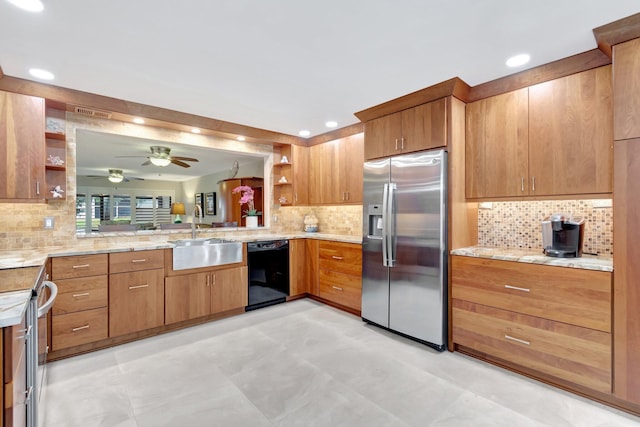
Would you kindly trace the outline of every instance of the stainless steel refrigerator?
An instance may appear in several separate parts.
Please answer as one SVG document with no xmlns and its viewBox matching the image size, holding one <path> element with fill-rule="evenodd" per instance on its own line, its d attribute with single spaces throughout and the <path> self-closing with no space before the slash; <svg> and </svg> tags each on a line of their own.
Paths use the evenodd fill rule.
<svg viewBox="0 0 640 427">
<path fill-rule="evenodd" d="M 364 162 L 362 319 L 367 322 L 378 325 L 420 341 L 441 351 L 445 349 L 446 340 L 447 266 L 447 223 L 446 184 L 447 178 L 446 151 L 434 150 L 373 161 Z"/>
</svg>

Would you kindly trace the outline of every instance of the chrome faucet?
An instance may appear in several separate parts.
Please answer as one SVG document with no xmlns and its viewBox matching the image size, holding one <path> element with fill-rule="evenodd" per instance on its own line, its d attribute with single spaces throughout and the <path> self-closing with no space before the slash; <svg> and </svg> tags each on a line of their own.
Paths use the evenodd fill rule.
<svg viewBox="0 0 640 427">
<path fill-rule="evenodd" d="M 192 239 L 196 239 L 196 226 L 195 221 L 196 215 L 198 218 L 198 223 L 202 224 L 202 218 L 203 214 L 202 209 L 200 205 L 196 204 L 193 212 L 192 229 Z"/>
</svg>

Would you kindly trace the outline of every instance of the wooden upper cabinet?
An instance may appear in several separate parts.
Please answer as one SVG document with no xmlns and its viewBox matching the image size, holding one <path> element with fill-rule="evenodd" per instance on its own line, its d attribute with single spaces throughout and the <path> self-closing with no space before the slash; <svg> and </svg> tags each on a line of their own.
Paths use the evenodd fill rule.
<svg viewBox="0 0 640 427">
<path fill-rule="evenodd" d="M 314 204 L 331 204 L 362 203 L 363 170 L 364 156 L 363 151 L 364 137 L 361 133 L 351 136 L 312 146 L 310 152 L 309 203 Z"/>
<path fill-rule="evenodd" d="M 397 153 L 396 144 L 399 144 L 402 133 L 402 113 L 400 112 L 371 120 L 365 123 L 365 144 L 364 155 L 367 160 L 389 156 Z"/>
<path fill-rule="evenodd" d="M 446 146 L 446 131 L 447 125 L 446 121 L 447 99 L 443 98 L 427 103 L 396 113 L 371 120 L 365 123 L 365 141 L 364 155 L 366 160 L 390 156 Z"/>
<path fill-rule="evenodd" d="M 0 156 L 2 160 L 0 171 L 0 200 L 30 200 L 39 199 L 44 200 L 48 194 L 48 190 L 45 186 L 45 105 L 43 99 L 35 97 L 0 91 Z"/>
<path fill-rule="evenodd" d="M 292 166 L 293 192 L 293 205 L 307 205 L 309 202 L 308 192 L 309 193 L 308 185 L 309 177 L 309 148 L 295 145 L 291 146 L 292 160 L 294 162 Z"/>
<path fill-rule="evenodd" d="M 600 193 L 612 193 L 612 183 L 613 131 L 611 66 L 605 66 L 529 87 L 529 153 L 530 195 L 558 195 Z"/>
<path fill-rule="evenodd" d="M 400 148 L 402 152 L 412 152 L 441 147 L 446 146 L 446 121 L 447 99 L 442 97 L 441 99 L 431 102 L 406 110 L 402 111 L 402 135 Z"/>
<path fill-rule="evenodd" d="M 615 100 L 613 107 L 614 125 L 614 140 L 622 140 L 640 137 L 640 120 L 636 119 L 640 116 L 640 39 L 636 39 L 613 46 L 613 96 Z"/>
<path fill-rule="evenodd" d="M 466 198 L 476 198 L 517 196 L 528 194 L 528 88 L 518 90 L 467 104 L 466 113 Z"/>
<path fill-rule="evenodd" d="M 481 198 L 570 195 L 608 193 L 612 192 L 612 127 L 611 66 L 605 66 L 467 104 L 466 110 L 466 198 Z"/>
</svg>

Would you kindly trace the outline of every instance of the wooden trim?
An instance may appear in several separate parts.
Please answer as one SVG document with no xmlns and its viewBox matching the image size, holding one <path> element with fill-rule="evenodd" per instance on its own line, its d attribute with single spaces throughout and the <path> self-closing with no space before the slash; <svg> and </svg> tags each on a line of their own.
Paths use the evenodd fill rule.
<svg viewBox="0 0 640 427">
<path fill-rule="evenodd" d="M 471 198 L 466 198 L 467 202 L 488 202 L 527 201 L 557 200 L 588 199 L 613 199 L 613 193 L 591 193 L 589 194 L 577 194 L 555 195 L 537 195 L 523 196 L 501 197 Z"/>
<path fill-rule="evenodd" d="M 575 394 L 580 396 L 629 413 L 636 416 L 640 416 L 640 406 L 631 403 L 617 398 L 609 394 L 595 391 L 588 388 L 558 379 L 552 376 L 543 374 L 531 369 L 500 359 L 461 345 L 455 344 L 453 351 L 458 352 L 484 362 L 488 363 L 546 384 Z"/>
<path fill-rule="evenodd" d="M 362 122 L 364 122 L 430 102 L 442 98 L 449 96 L 453 96 L 464 101 L 468 98 L 470 88 L 464 81 L 457 77 L 453 78 L 437 84 L 414 92 L 356 113 L 355 116 Z"/>
<path fill-rule="evenodd" d="M 625 42 L 636 38 L 640 38 L 640 13 L 630 16 L 593 29 L 593 32 L 599 49 L 610 58 L 612 58 L 612 47 L 617 44 Z"/>
<path fill-rule="evenodd" d="M 470 89 L 467 102 L 471 102 L 520 89 L 580 72 L 599 67 L 611 64 L 611 58 L 607 56 L 598 48 L 542 65 L 475 86 Z"/>
<path fill-rule="evenodd" d="M 312 137 L 307 140 L 307 146 L 312 146 L 331 141 L 338 139 L 348 137 L 360 133 L 364 132 L 364 123 L 357 123 L 352 125 L 331 131 Z"/>
<path fill-rule="evenodd" d="M 308 297 L 313 300 L 317 301 L 330 306 L 360 317 L 361 317 L 361 311 L 347 306 L 342 305 L 315 295 L 309 294 L 308 293 Z"/>
<path fill-rule="evenodd" d="M 196 115 L 109 97 L 31 81 L 4 75 L 0 79 L 0 90 L 45 98 L 52 105 L 66 105 L 67 109 L 78 106 L 110 112 L 113 120 L 131 121 L 135 117 L 143 117 L 147 125 L 190 132 L 192 127 L 200 128 L 203 134 L 215 135 L 231 139 L 235 139 L 239 135 L 244 136 L 248 142 L 253 142 L 265 144 L 290 144 L 306 146 L 306 140 L 299 137 Z"/>
<path fill-rule="evenodd" d="M 236 315 L 243 314 L 245 311 L 244 307 L 198 318 L 161 326 L 146 330 L 128 334 L 77 346 L 50 352 L 47 357 L 47 361 L 53 361 L 111 347 L 133 341 L 158 335 L 176 330 L 185 328 Z"/>
</svg>

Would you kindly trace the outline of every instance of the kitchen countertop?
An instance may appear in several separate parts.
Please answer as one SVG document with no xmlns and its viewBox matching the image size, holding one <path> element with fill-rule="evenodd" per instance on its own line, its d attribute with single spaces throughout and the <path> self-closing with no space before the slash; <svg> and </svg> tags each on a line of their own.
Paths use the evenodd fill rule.
<svg viewBox="0 0 640 427">
<path fill-rule="evenodd" d="M 95 243 L 101 239 L 78 239 L 75 244 L 65 247 L 52 247 L 32 249 L 0 251 L 0 270 L 27 267 L 38 267 L 43 265 L 48 257 L 84 255 L 103 253 L 173 248 L 175 246 L 168 241 L 179 239 L 167 234 L 167 241 L 130 241 L 122 243 L 109 243 L 101 246 Z M 306 238 L 322 240 L 327 240 L 358 244 L 362 243 L 362 236 L 356 236 L 319 233 L 307 233 L 303 232 L 278 234 L 265 232 L 257 232 L 244 235 L 222 236 L 209 236 L 203 233 L 197 233 L 197 238 L 219 237 L 234 241 L 249 242 L 265 240 L 292 239 Z M 119 233 L 108 233 L 110 237 L 117 237 Z"/>
<path fill-rule="evenodd" d="M 611 272 L 613 271 L 613 258 L 606 256 L 583 255 L 581 258 L 560 258 L 548 257 L 541 252 L 528 249 L 506 248 L 500 248 L 473 246 L 452 250 L 450 254 L 454 255 L 484 258 L 546 265 Z"/>
<path fill-rule="evenodd" d="M 32 294 L 31 289 L 25 290 L 6 292 L 0 293 L 0 327 L 6 327 L 16 325 L 20 323 L 25 313 Z"/>
</svg>

